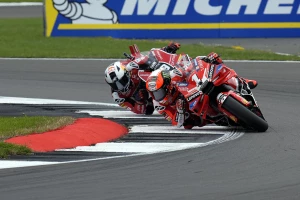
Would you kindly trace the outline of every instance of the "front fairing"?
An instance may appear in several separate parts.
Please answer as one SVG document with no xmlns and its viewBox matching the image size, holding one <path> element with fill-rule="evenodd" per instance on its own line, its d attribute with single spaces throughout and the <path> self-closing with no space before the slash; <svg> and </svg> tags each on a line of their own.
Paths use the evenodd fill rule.
<svg viewBox="0 0 300 200">
<path fill-rule="evenodd" d="M 192 59 L 191 62 L 184 66 L 185 71 L 187 76 L 187 83 L 182 83 L 178 84 L 178 90 L 183 94 L 189 105 L 189 110 L 205 119 L 207 114 L 213 109 L 209 109 L 210 102 L 209 93 L 212 88 L 220 85 L 225 83 L 229 79 L 237 74 L 232 70 L 231 70 L 223 64 L 219 65 L 215 65 L 205 62 L 200 59 Z"/>
<path fill-rule="evenodd" d="M 230 80 L 232 77 L 236 77 L 237 76 L 236 72 L 232 69 L 228 68 L 225 64 L 220 64 L 218 65 L 214 65 L 215 67 L 213 75 L 212 80 L 215 86 L 219 86 Z"/>
</svg>

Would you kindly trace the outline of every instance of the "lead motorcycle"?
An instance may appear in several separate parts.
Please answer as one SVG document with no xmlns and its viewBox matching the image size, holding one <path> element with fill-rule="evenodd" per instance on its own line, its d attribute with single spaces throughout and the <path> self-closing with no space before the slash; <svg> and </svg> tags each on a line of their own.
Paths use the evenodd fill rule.
<svg viewBox="0 0 300 200">
<path fill-rule="evenodd" d="M 186 74 L 186 82 L 177 83 L 176 88 L 185 98 L 189 105 L 189 109 L 192 114 L 217 125 L 228 126 L 241 126 L 248 129 L 260 132 L 264 132 L 268 129 L 268 125 L 254 96 L 248 85 L 243 79 L 239 77 L 235 71 L 224 64 L 211 64 L 204 58 L 197 57 L 193 60 L 186 54 L 179 55 L 167 53 L 158 49 L 154 49 L 149 52 L 140 53 L 136 45 L 130 46 L 131 55 L 123 54 L 129 58 L 148 55 L 152 59 L 150 63 L 155 63 L 155 69 L 170 70 L 175 70 L 179 67 L 183 68 Z M 143 70 L 139 70 L 139 75 L 142 80 L 146 81 L 151 72 Z"/>
</svg>

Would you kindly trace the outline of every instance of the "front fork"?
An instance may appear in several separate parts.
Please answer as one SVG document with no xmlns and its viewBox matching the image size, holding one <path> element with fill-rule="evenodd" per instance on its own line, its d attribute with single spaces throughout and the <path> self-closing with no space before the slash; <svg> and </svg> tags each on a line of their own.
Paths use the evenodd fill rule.
<svg viewBox="0 0 300 200">
<path fill-rule="evenodd" d="M 222 107 L 223 104 L 229 95 L 230 96 L 232 97 L 242 104 L 247 107 L 251 107 L 252 104 L 244 98 L 241 96 L 237 94 L 233 91 L 229 90 L 231 91 L 226 92 L 222 92 L 217 95 L 217 99 L 218 109 L 226 115 L 232 120 L 236 123 L 238 122 L 238 119 L 232 114 L 226 110 Z"/>
</svg>

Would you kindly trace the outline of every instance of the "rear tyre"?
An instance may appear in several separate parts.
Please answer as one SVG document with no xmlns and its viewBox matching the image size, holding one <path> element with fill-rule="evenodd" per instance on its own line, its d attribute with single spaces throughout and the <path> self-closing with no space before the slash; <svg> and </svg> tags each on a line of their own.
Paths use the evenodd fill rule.
<svg viewBox="0 0 300 200">
<path fill-rule="evenodd" d="M 268 123 L 264 120 L 252 112 L 239 102 L 237 100 L 230 96 L 228 96 L 224 102 L 222 106 L 222 107 L 235 116 L 247 126 L 246 128 L 252 128 L 257 131 L 260 132 L 265 132 L 268 128 Z"/>
</svg>

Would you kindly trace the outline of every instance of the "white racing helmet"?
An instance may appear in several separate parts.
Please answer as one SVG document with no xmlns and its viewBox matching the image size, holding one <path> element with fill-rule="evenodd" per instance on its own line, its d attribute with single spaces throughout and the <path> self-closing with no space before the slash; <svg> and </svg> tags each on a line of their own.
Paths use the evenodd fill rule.
<svg viewBox="0 0 300 200">
<path fill-rule="evenodd" d="M 111 64 L 106 68 L 105 73 L 105 81 L 112 87 L 114 91 L 126 92 L 129 90 L 130 82 L 130 76 L 128 71 L 126 70 L 125 65 L 124 65 L 120 62 L 116 62 Z"/>
</svg>

